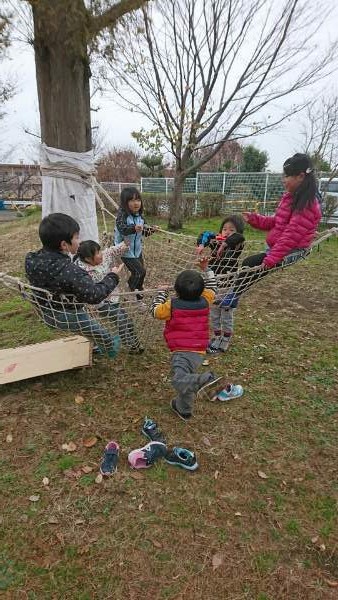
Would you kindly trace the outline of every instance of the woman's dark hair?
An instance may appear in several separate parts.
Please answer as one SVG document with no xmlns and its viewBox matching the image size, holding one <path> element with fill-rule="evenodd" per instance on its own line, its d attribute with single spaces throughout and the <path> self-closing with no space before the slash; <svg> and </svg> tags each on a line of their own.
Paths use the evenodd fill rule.
<svg viewBox="0 0 338 600">
<path fill-rule="evenodd" d="M 60 250 L 60 245 L 62 241 L 64 241 L 71 245 L 74 234 L 79 233 L 80 229 L 79 225 L 71 216 L 61 213 L 52 213 L 42 219 L 39 228 L 39 236 L 42 243 L 43 247 L 53 250 Z"/>
<path fill-rule="evenodd" d="M 191 270 L 185 270 L 178 275 L 175 282 L 174 288 L 179 298 L 183 300 L 190 301 L 197 300 L 201 295 L 203 291 L 205 286 L 203 277 L 197 271 Z"/>
<path fill-rule="evenodd" d="M 304 179 L 293 194 L 293 199 L 291 207 L 293 212 L 300 212 L 305 208 L 311 205 L 316 200 L 317 188 L 317 184 L 312 163 L 310 159 L 306 154 L 297 153 L 286 160 L 283 166 L 283 171 L 286 176 L 296 176 L 304 172 L 305 176 Z"/>
<path fill-rule="evenodd" d="M 99 251 L 100 251 L 100 246 L 96 241 L 90 240 L 85 240 L 87 241 L 82 241 L 79 245 L 78 250 L 75 258 L 79 258 L 84 261 L 89 258 L 94 258 L 95 254 Z"/>
<path fill-rule="evenodd" d="M 243 233 L 245 224 L 243 219 L 241 215 L 233 214 L 230 215 L 226 217 L 225 217 L 221 224 L 219 231 L 219 233 L 221 233 L 224 226 L 228 222 L 233 224 L 235 228 L 237 233 Z"/>
<path fill-rule="evenodd" d="M 130 213 L 129 206 L 128 208 L 128 203 L 130 200 L 137 199 L 141 201 L 141 206 L 139 210 L 139 214 L 141 215 L 143 211 L 143 207 L 142 200 L 139 190 L 135 187 L 126 187 L 121 191 L 120 198 L 120 208 L 126 213 Z"/>
</svg>

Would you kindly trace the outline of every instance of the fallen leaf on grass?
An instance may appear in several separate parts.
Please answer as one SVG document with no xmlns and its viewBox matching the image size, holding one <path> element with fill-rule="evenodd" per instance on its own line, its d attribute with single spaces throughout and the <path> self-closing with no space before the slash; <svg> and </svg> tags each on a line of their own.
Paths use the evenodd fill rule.
<svg viewBox="0 0 338 600">
<path fill-rule="evenodd" d="M 11 443 L 13 441 L 13 437 L 11 433 L 9 433 L 6 437 L 6 441 L 7 443 Z"/>
<path fill-rule="evenodd" d="M 152 540 L 152 542 L 154 546 L 155 547 L 160 549 L 162 548 L 162 544 L 156 540 Z"/>
<path fill-rule="evenodd" d="M 40 498 L 40 495 L 31 495 L 29 498 L 30 501 L 33 502 L 38 502 Z"/>
<path fill-rule="evenodd" d="M 85 520 L 83 519 L 78 519 L 75 521 L 75 525 L 81 525 L 85 523 Z"/>
<path fill-rule="evenodd" d="M 82 470 L 68 469 L 67 469 L 63 471 L 64 476 L 71 479 L 79 479 L 82 475 Z"/>
<path fill-rule="evenodd" d="M 236 512 L 235 513 L 236 518 L 237 517 L 241 517 L 242 515 L 242 513 L 238 511 Z"/>
<path fill-rule="evenodd" d="M 64 537 L 62 533 L 61 532 L 57 532 L 55 535 L 58 540 L 63 547 L 64 544 Z"/>
<path fill-rule="evenodd" d="M 101 484 L 103 480 L 103 476 L 100 472 L 95 479 L 95 483 L 100 484 Z"/>
<path fill-rule="evenodd" d="M 75 403 L 79 405 L 84 403 L 85 400 L 84 399 L 81 395 L 76 395 L 74 399 Z"/>
<path fill-rule="evenodd" d="M 136 480 L 140 480 L 144 479 L 144 477 L 142 473 L 135 471 L 136 472 L 132 472 L 128 475 L 132 478 Z"/>
<path fill-rule="evenodd" d="M 68 442 L 70 443 L 66 443 L 62 444 L 62 449 L 67 451 L 70 452 L 74 452 L 77 448 L 76 444 L 73 442 Z"/>
<path fill-rule="evenodd" d="M 86 545 L 84 546 L 78 550 L 78 553 L 81 555 L 88 553 L 90 550 L 90 549 L 89 545 Z"/>
<path fill-rule="evenodd" d="M 205 436 L 202 438 L 202 442 L 205 443 L 203 444 L 209 447 L 213 446 L 212 445 L 209 439 Z"/>
<path fill-rule="evenodd" d="M 58 524 L 59 522 L 57 518 L 58 517 L 52 516 L 51 515 L 48 519 L 48 523 L 51 524 Z"/>
<path fill-rule="evenodd" d="M 49 484 L 49 478 L 47 477 L 43 477 L 42 482 L 44 486 L 48 486 Z"/>
<path fill-rule="evenodd" d="M 81 469 L 83 472 L 83 473 L 87 474 L 93 471 L 93 468 L 89 466 L 86 465 L 81 468 Z"/>
<path fill-rule="evenodd" d="M 87 447 L 85 448 L 90 448 L 94 446 L 97 442 L 98 441 L 97 437 L 93 436 L 91 437 L 85 438 L 83 441 L 83 446 Z"/>
<path fill-rule="evenodd" d="M 319 547 L 320 551 L 324 552 L 326 549 L 326 548 L 325 544 L 321 544 Z"/>
<path fill-rule="evenodd" d="M 318 541 L 319 537 L 318 536 L 314 536 L 316 537 L 311 538 L 311 542 L 314 544 L 316 544 Z"/>
<path fill-rule="evenodd" d="M 338 587 L 338 581 L 328 580 L 329 579 L 324 579 L 325 583 L 330 587 L 334 588 Z"/>
<path fill-rule="evenodd" d="M 210 363 L 210 361 L 208 360 L 204 360 L 202 363 L 203 366 L 208 366 Z"/>
<path fill-rule="evenodd" d="M 240 456 L 237 454 L 235 453 L 232 455 L 234 460 L 240 460 Z"/>
<path fill-rule="evenodd" d="M 214 479 L 217 480 L 219 476 L 220 473 L 217 469 L 214 473 Z"/>
<path fill-rule="evenodd" d="M 267 479 L 268 477 L 265 472 L 259 470 L 257 473 L 259 477 L 263 479 Z"/>
<path fill-rule="evenodd" d="M 220 552 L 217 553 L 212 556 L 212 563 L 213 571 L 214 571 L 222 565 L 224 561 L 224 554 Z"/>
</svg>

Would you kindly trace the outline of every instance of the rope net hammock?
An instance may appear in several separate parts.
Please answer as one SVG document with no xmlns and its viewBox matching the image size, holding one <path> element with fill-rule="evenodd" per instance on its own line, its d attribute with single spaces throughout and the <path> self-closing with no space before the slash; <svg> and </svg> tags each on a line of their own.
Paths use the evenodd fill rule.
<svg viewBox="0 0 338 600">
<path fill-rule="evenodd" d="M 151 310 L 152 299 L 164 284 L 174 293 L 173 285 L 177 275 L 181 270 L 198 268 L 198 258 L 196 254 L 196 237 L 173 233 L 160 229 L 152 235 L 143 239 L 143 255 L 147 273 L 141 303 L 134 292 L 130 292 L 127 283 L 128 271 L 122 270 L 118 292 L 113 292 L 111 298 L 97 305 L 81 304 L 73 297 L 52 294 L 47 290 L 32 286 L 22 280 L 0 272 L 0 281 L 5 286 L 17 292 L 31 304 L 40 320 L 48 326 L 59 330 L 79 333 L 88 338 L 97 346 L 99 352 L 114 356 L 119 346 L 131 353 L 137 353 L 144 347 L 155 347 L 161 340 L 162 325 L 152 317 Z M 223 297 L 236 291 L 239 296 L 248 291 L 251 286 L 270 273 L 287 268 L 295 262 L 306 258 L 325 240 L 338 233 L 338 229 L 333 228 L 321 234 L 313 243 L 311 247 L 300 255 L 290 256 L 279 265 L 267 271 L 261 271 L 259 267 L 243 268 L 225 275 L 216 275 L 218 286 L 218 297 Z M 98 204 L 102 214 L 105 231 L 103 235 L 103 246 L 110 246 L 113 234 L 108 233 L 107 215 L 115 220 L 115 215 L 106 207 L 107 201 L 113 205 L 113 209 L 118 208 L 105 190 L 94 179 L 93 186 Z M 261 251 L 262 241 L 247 241 L 241 255 L 240 264 L 246 256 Z M 113 260 L 112 267 L 121 264 L 121 260 L 117 255 Z"/>
</svg>

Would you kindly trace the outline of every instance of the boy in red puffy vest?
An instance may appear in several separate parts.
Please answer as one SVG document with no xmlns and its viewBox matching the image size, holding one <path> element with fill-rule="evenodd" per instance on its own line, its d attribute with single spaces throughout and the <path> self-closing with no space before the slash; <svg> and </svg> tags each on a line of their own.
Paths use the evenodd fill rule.
<svg viewBox="0 0 338 600">
<path fill-rule="evenodd" d="M 169 299 L 169 293 L 167 289 L 159 290 L 152 304 L 152 313 L 155 318 L 166 321 L 164 331 L 164 337 L 171 353 L 172 384 L 178 396 L 171 402 L 171 407 L 178 416 L 185 420 L 189 419 L 192 415 L 193 404 L 196 394 L 212 399 L 228 400 L 241 396 L 243 392 L 242 387 L 230 384 L 225 387 L 225 382 L 223 377 L 216 378 L 212 372 L 196 373 L 198 367 L 202 364 L 209 341 L 209 318 L 210 306 L 214 301 L 217 284 L 213 271 L 207 269 L 208 259 L 201 259 L 200 266 L 205 271 L 204 278 L 196 270 L 187 270 L 180 273 L 177 277 L 174 285 L 176 297 Z"/>
</svg>

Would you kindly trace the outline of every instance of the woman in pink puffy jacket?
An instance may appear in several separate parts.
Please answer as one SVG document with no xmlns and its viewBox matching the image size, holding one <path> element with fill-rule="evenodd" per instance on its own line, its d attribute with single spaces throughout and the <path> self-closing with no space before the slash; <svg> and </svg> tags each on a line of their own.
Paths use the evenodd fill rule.
<svg viewBox="0 0 338 600">
<path fill-rule="evenodd" d="M 284 173 L 283 180 L 285 190 L 275 214 L 271 216 L 267 216 L 254 213 L 243 213 L 244 220 L 254 228 L 268 232 L 266 237 L 267 249 L 263 252 L 249 256 L 242 263 L 242 267 L 261 267 L 257 271 L 249 273 L 241 272 L 236 278 L 233 288 L 233 292 L 226 295 L 221 302 L 222 307 L 235 308 L 242 293 L 256 280 L 267 274 L 268 270 L 276 266 L 293 262 L 302 257 L 314 238 L 319 223 L 321 219 L 321 211 L 312 163 L 306 154 L 298 153 L 285 161 L 283 168 Z"/>
</svg>

